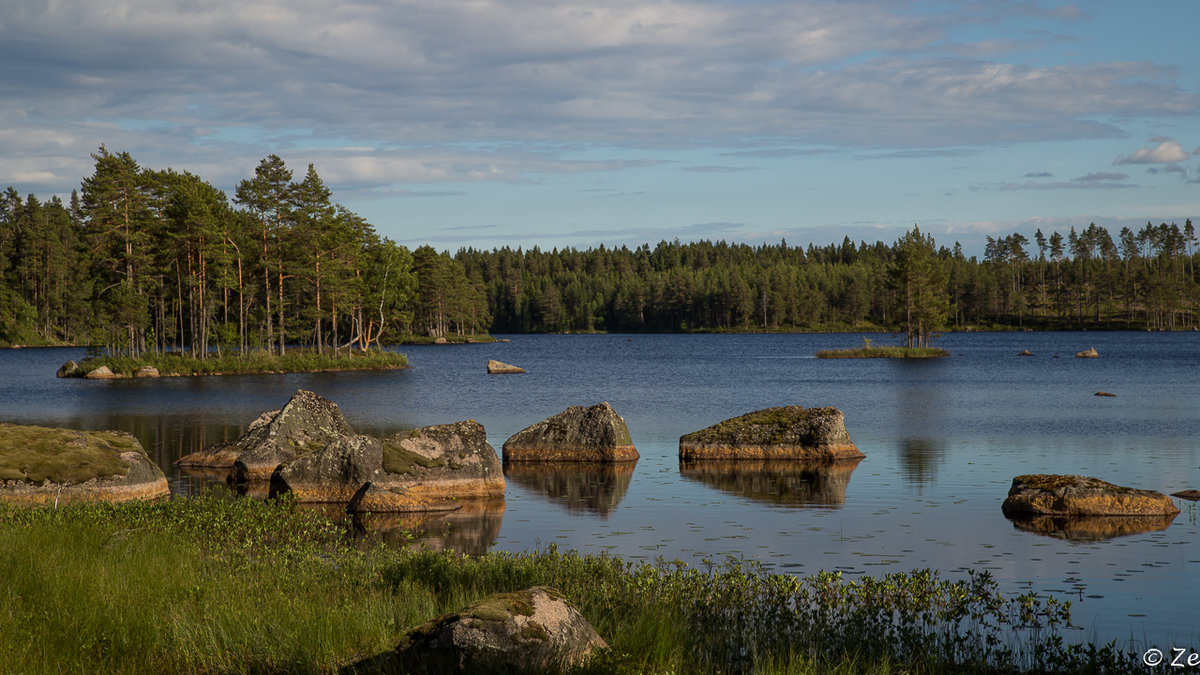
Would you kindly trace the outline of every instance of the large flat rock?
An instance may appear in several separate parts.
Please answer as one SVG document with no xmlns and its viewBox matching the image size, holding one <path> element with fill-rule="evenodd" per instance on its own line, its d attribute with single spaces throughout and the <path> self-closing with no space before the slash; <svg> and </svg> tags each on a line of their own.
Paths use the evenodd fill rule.
<svg viewBox="0 0 1200 675">
<path fill-rule="evenodd" d="M 684 460 L 709 459 L 727 459 L 828 461 L 863 457 L 846 432 L 843 412 L 833 407 L 804 408 L 800 406 L 784 406 L 755 411 L 682 436 L 679 442 L 679 459 Z"/>
<path fill-rule="evenodd" d="M 1006 516 L 1029 515 L 1074 516 L 1157 516 L 1178 514 L 1180 510 L 1167 495 L 1154 491 L 1118 486 L 1096 478 L 1074 475 L 1031 474 L 1014 477 L 1007 499 L 1002 503 L 1002 511 Z"/>
<path fill-rule="evenodd" d="M 139 441 L 130 434 L 114 431 L 82 431 L 34 426 L 0 424 L 0 501 L 32 505 L 54 505 L 62 503 L 96 501 L 112 502 L 167 497 L 170 492 L 164 473 L 147 456 Z"/>
</svg>

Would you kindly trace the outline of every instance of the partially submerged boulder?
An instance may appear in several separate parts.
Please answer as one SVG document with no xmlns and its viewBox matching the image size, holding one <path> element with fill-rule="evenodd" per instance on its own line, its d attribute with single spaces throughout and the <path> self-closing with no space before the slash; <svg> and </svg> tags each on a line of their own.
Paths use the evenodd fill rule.
<svg viewBox="0 0 1200 675">
<path fill-rule="evenodd" d="M 156 378 L 160 377 L 160 372 L 155 366 L 145 365 L 140 367 L 135 374 L 135 378 Z"/>
<path fill-rule="evenodd" d="M 1118 486 L 1096 478 L 1073 475 L 1033 474 L 1014 477 L 1007 500 L 1002 503 L 1002 511 L 1006 516 L 1029 515 L 1074 516 L 1160 516 L 1177 514 L 1180 510 L 1168 496 L 1159 492 Z"/>
<path fill-rule="evenodd" d="M 433 425 L 398 433 L 380 441 L 379 463 L 369 466 L 370 478 L 350 500 L 349 511 L 394 512 L 456 509 L 460 507 L 456 500 L 503 497 L 506 485 L 500 461 L 495 449 L 487 442 L 485 428 L 473 419 L 449 424 Z"/>
<path fill-rule="evenodd" d="M 1016 355 L 1020 356 L 1034 356 L 1034 355 L 1030 350 L 1026 349 L 1024 350 L 1023 350 Z"/>
<path fill-rule="evenodd" d="M 748 413 L 682 436 L 679 442 L 679 456 L 681 460 L 705 459 L 808 460 L 829 461 L 843 459 L 860 458 L 864 456 L 852 442 L 844 425 L 844 413 L 833 407 L 804 408 L 800 406 L 782 406 Z"/>
<path fill-rule="evenodd" d="M 1098 391 L 1093 395 L 1099 397 L 1115 397 L 1116 394 L 1104 391 Z"/>
<path fill-rule="evenodd" d="M 60 378 L 75 377 L 82 377 L 84 374 L 78 363 L 73 360 L 69 360 L 60 367 L 56 373 L 56 377 Z"/>
<path fill-rule="evenodd" d="M 169 496 L 169 487 L 163 472 L 147 456 L 139 441 L 130 434 L 116 431 L 82 431 L 34 426 L 0 424 L 0 501 L 34 505 L 55 505 L 66 502 L 89 501 L 121 502 L 136 499 L 151 499 Z"/>
<path fill-rule="evenodd" d="M 633 444 L 624 419 L 616 413 L 607 401 L 590 407 L 572 406 L 564 411 L 526 428 L 509 438 L 503 445 L 504 461 L 569 461 L 602 462 L 636 461 L 640 456 Z"/>
<path fill-rule="evenodd" d="M 561 672 L 584 665 L 594 652 L 608 647 L 588 621 L 556 591 L 547 587 L 533 587 L 522 591 L 489 595 L 457 612 L 436 618 L 410 631 L 394 651 L 356 665 L 388 671 L 416 673 L 440 673 Z"/>
<path fill-rule="evenodd" d="M 323 448 L 337 439 L 352 436 L 353 432 L 336 404 L 313 392 L 298 390 L 283 408 L 266 420 L 267 413 L 251 424 L 247 432 L 237 440 L 182 457 L 176 464 L 182 466 L 231 467 L 230 480 L 234 482 L 269 480 L 279 465 Z"/>
<path fill-rule="evenodd" d="M 115 373 L 106 366 L 102 365 L 86 373 L 85 378 L 88 379 L 116 379 L 121 377 L 121 375 Z"/>
<path fill-rule="evenodd" d="M 523 368 L 495 360 L 489 360 L 487 364 L 487 372 L 490 374 L 517 374 L 526 372 Z"/>
<path fill-rule="evenodd" d="M 1188 489 L 1172 493 L 1171 496 L 1177 497 L 1191 501 L 1200 501 L 1200 490 L 1192 489 Z"/>
<path fill-rule="evenodd" d="M 1075 358 L 1098 358 L 1099 354 L 1094 348 L 1090 348 L 1087 350 L 1076 353 Z"/>
</svg>

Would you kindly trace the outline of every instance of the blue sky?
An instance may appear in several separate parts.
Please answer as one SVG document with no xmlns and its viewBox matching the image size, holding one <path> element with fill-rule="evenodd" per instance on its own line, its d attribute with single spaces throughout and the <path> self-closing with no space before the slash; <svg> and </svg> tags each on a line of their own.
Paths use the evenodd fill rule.
<svg viewBox="0 0 1200 675">
<path fill-rule="evenodd" d="M 1200 4 L 1194 0 L 1046 2 L 863 0 L 604 2 L 541 0 L 406 1 L 113 0 L 106 2 L 14 0 L 0 18 L 0 185 L 39 195 L 68 194 L 90 171 L 97 146 L 129 151 L 143 166 L 192 171 L 231 193 L 266 154 L 280 154 L 300 179 L 311 161 L 342 204 L 366 217 L 380 233 L 412 248 L 428 242 L 439 248 L 631 246 L 666 239 L 793 243 L 894 240 L 915 222 L 946 246 L 958 241 L 977 254 L 986 235 L 1169 222 L 1200 216 L 1200 67 L 1195 46 Z"/>
</svg>

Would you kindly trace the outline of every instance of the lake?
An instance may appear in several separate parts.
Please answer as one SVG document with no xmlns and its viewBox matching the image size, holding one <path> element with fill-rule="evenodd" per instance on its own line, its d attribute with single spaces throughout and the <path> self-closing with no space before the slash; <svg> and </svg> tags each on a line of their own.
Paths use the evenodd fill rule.
<svg viewBox="0 0 1200 675">
<path fill-rule="evenodd" d="M 506 500 L 487 508 L 372 522 L 376 535 L 395 537 L 393 528 L 414 530 L 432 544 L 477 553 L 491 548 L 516 551 L 547 547 L 616 554 L 629 559 L 679 559 L 695 565 L 741 555 L 777 572 L 805 574 L 834 569 L 850 577 L 935 567 L 947 578 L 964 578 L 968 569 L 989 570 L 1007 591 L 1051 593 L 1072 601 L 1076 629 L 1068 638 L 1199 648 L 1200 562 L 1196 505 L 1176 499 L 1183 511 L 1166 529 L 1142 532 L 1069 525 L 1056 531 L 1008 521 L 999 510 L 1014 475 L 1025 473 L 1076 473 L 1168 493 L 1200 486 L 1200 333 L 949 333 L 934 343 L 952 352 L 951 358 L 923 361 L 814 359 L 818 349 L 860 346 L 862 335 L 518 335 L 505 344 L 403 347 L 414 368 L 402 371 L 103 381 L 57 380 L 53 372 L 82 348 L 0 350 L 0 421 L 133 432 L 167 473 L 175 492 L 187 494 L 214 480 L 212 476 L 182 474 L 171 463 L 183 454 L 239 435 L 261 411 L 280 408 L 296 389 L 310 389 L 336 402 L 356 431 L 375 434 L 471 418 L 483 423 L 497 452 L 510 434 L 571 406 L 609 401 L 625 419 L 642 459 L 633 467 L 555 467 L 509 472 Z M 843 409 L 847 430 L 866 458 L 856 465 L 834 467 L 679 465 L 678 436 L 754 409 L 791 404 Z M 527 368 L 524 375 L 486 375 L 486 361 L 492 358 Z M 1099 359 L 1072 358 L 1087 347 L 1098 349 Z M 875 344 L 898 343 L 897 336 L 870 335 Z"/>
</svg>

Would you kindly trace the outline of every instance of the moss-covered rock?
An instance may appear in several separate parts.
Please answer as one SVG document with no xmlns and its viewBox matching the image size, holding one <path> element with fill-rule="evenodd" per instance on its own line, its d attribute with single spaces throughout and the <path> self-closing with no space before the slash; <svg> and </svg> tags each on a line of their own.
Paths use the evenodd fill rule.
<svg viewBox="0 0 1200 675">
<path fill-rule="evenodd" d="M 378 671 L 416 673 L 549 673 L 566 671 L 583 665 L 597 649 L 608 647 L 587 620 L 556 591 L 545 587 L 534 587 L 525 590 L 488 596 L 457 612 L 436 618 L 409 632 L 394 651 L 355 665 L 360 672 Z"/>
<path fill-rule="evenodd" d="M 1180 510 L 1167 495 L 1154 491 L 1118 486 L 1096 478 L 1075 475 L 1031 474 L 1015 477 L 1007 497 L 1002 506 L 1003 513 L 1010 517 L 1021 515 L 1080 516 L 1151 516 L 1176 515 Z"/>
<path fill-rule="evenodd" d="M 52 504 L 74 501 L 108 501 L 113 502 L 169 496 L 169 488 L 163 472 L 146 455 L 140 443 L 130 434 L 113 431 L 82 431 L 34 426 L 0 424 L 0 501 L 29 504 Z"/>
<path fill-rule="evenodd" d="M 636 461 L 639 457 L 623 418 L 619 416 L 607 401 L 590 407 L 572 406 L 562 412 L 526 428 L 509 438 L 503 445 L 504 461 L 532 461 L 613 462 Z"/>
<path fill-rule="evenodd" d="M 833 407 L 804 408 L 800 406 L 784 406 L 755 411 L 682 436 L 679 442 L 679 456 L 681 460 L 704 459 L 731 459 L 828 461 L 863 457 L 846 432 L 843 412 Z"/>
</svg>

